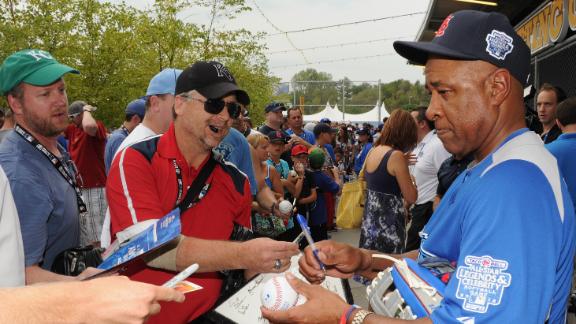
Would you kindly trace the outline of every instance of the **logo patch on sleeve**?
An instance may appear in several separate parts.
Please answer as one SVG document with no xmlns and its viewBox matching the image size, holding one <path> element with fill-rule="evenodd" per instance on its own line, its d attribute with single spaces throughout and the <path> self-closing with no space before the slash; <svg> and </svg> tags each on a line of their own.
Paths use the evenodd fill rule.
<svg viewBox="0 0 576 324">
<path fill-rule="evenodd" d="M 510 287 L 512 275 L 504 271 L 508 269 L 508 262 L 503 260 L 496 260 L 489 256 L 465 256 L 465 266 L 459 266 L 457 270 L 456 277 L 458 280 L 458 285 L 456 297 L 463 300 L 463 309 L 469 311 L 479 313 L 485 313 L 491 304 L 495 306 L 500 304 L 505 287 Z"/>
</svg>

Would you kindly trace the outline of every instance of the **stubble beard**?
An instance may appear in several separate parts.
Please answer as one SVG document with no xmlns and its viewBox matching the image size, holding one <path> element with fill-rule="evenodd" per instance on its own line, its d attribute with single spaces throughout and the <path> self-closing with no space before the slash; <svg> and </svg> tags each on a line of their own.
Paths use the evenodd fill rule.
<svg viewBox="0 0 576 324">
<path fill-rule="evenodd" d="M 51 123 L 51 116 L 46 119 L 40 118 L 36 115 L 29 112 L 28 109 L 23 109 L 23 120 L 25 123 L 28 130 L 29 131 L 33 132 L 45 137 L 56 137 L 62 133 L 66 128 L 65 124 L 60 127 L 55 124 Z"/>
</svg>

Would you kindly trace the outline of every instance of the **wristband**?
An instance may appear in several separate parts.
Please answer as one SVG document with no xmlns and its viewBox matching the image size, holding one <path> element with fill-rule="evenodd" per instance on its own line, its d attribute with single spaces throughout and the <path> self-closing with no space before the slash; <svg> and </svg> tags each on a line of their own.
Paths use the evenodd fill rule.
<svg viewBox="0 0 576 324">
<path fill-rule="evenodd" d="M 348 323 L 349 320 L 352 313 L 354 309 L 359 308 L 359 306 L 355 305 L 351 305 L 342 315 L 340 319 L 339 324 L 344 324 Z"/>
</svg>

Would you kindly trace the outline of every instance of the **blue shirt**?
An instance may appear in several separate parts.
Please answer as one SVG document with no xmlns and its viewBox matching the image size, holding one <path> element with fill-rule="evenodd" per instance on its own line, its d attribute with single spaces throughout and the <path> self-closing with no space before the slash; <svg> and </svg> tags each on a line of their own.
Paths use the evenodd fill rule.
<svg viewBox="0 0 576 324">
<path fill-rule="evenodd" d="M 558 166 L 566 182 L 574 206 L 576 207 L 576 133 L 569 133 L 561 135 L 554 141 L 544 146 L 557 158 Z"/>
<path fill-rule="evenodd" d="M 105 148 L 104 156 L 105 168 L 106 174 L 108 174 L 110 167 L 116 152 L 124 140 L 129 134 L 126 129 L 122 127 L 116 130 L 108 137 Z"/>
<path fill-rule="evenodd" d="M 252 163 L 252 159 L 249 144 L 243 134 L 231 127 L 228 134 L 214 150 L 217 153 L 222 155 L 225 161 L 233 163 L 241 171 L 246 175 L 250 184 L 251 195 L 256 195 L 258 190 Z"/>
<path fill-rule="evenodd" d="M 321 170 L 313 170 L 312 175 L 313 182 L 317 189 L 317 198 L 315 207 L 310 212 L 310 218 L 309 223 L 312 225 L 319 225 L 323 224 L 327 222 L 327 213 L 326 202 L 322 193 L 329 192 L 333 193 L 337 193 L 340 189 L 338 184 Z"/>
<path fill-rule="evenodd" d="M 62 251 L 79 245 L 79 219 L 76 195 L 74 190 L 44 155 L 25 140 L 17 132 L 11 132 L 0 145 L 0 162 L 9 180 L 19 217 L 24 247 L 26 267 L 38 264 L 43 268 L 49 270 L 56 256 Z M 64 152 L 63 147 L 58 147 L 62 153 L 62 163 L 70 169 L 70 159 L 68 154 Z M 74 174 L 71 169 L 70 174 Z"/>
<path fill-rule="evenodd" d="M 419 259 L 436 256 L 456 263 L 456 269 L 447 284 L 443 300 L 430 316 L 434 323 L 458 323 L 468 321 L 476 323 L 544 323 L 550 310 L 549 323 L 564 323 L 568 297 L 571 286 L 575 238 L 574 211 L 565 185 L 562 181 L 554 158 L 545 149 L 537 134 L 521 129 L 510 135 L 503 144 L 474 167 L 460 174 L 449 189 L 428 223 L 420 234 L 422 240 Z"/>
<path fill-rule="evenodd" d="M 267 164 L 271 166 L 274 166 L 276 170 L 282 179 L 287 179 L 289 174 L 290 168 L 288 164 L 285 160 L 281 159 L 280 159 L 278 164 L 274 163 L 271 159 L 267 159 L 269 160 L 266 160 Z"/>
<path fill-rule="evenodd" d="M 298 136 L 303 139 L 307 142 L 312 145 L 314 145 L 316 144 L 315 137 L 313 133 L 304 129 L 303 128 L 303 133 L 299 134 L 296 134 Z M 287 129 L 286 132 L 289 135 L 295 134 L 296 133 L 291 129 Z"/>
<path fill-rule="evenodd" d="M 372 147 L 374 143 L 367 142 L 363 147 L 359 154 L 356 156 L 354 164 L 354 173 L 359 174 L 361 170 L 368 153 Z"/>
</svg>

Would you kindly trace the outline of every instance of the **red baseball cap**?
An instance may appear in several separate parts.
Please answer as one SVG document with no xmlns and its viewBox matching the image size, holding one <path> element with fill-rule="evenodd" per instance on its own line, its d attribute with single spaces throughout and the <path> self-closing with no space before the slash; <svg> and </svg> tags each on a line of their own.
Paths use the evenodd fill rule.
<svg viewBox="0 0 576 324">
<path fill-rule="evenodd" d="M 304 145 L 298 144 L 299 145 L 295 145 L 291 150 L 291 154 L 292 156 L 296 156 L 302 154 L 308 154 L 308 150 Z"/>
</svg>

